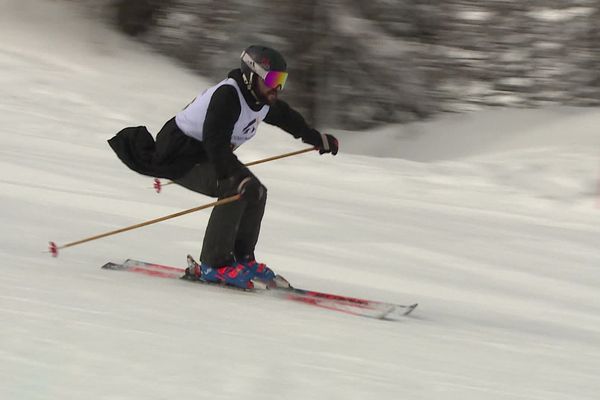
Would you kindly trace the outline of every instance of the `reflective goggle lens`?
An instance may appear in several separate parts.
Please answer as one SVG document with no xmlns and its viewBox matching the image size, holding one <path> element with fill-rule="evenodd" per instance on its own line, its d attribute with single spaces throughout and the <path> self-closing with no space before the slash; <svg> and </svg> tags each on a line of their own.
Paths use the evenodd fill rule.
<svg viewBox="0 0 600 400">
<path fill-rule="evenodd" d="M 264 79 L 265 85 L 271 88 L 279 88 L 281 91 L 284 87 L 287 79 L 288 73 L 279 71 L 268 71 Z"/>
</svg>

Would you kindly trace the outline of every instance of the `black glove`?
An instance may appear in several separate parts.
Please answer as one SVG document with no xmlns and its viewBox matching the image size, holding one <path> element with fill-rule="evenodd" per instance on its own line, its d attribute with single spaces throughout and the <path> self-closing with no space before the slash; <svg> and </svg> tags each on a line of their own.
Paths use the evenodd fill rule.
<svg viewBox="0 0 600 400">
<path fill-rule="evenodd" d="M 312 131 L 316 134 L 311 136 L 309 140 L 305 140 L 305 142 L 314 145 L 320 154 L 330 153 L 333 155 L 337 155 L 339 147 L 338 141 L 333 135 L 329 134 L 322 134 L 315 130 Z"/>
<path fill-rule="evenodd" d="M 319 153 L 321 154 L 328 153 L 332 153 L 330 154 L 335 155 L 338 153 L 339 145 L 337 138 L 330 134 L 322 134 L 323 142 L 323 146 L 319 148 Z"/>
<path fill-rule="evenodd" d="M 230 177 L 229 178 L 221 179 L 217 182 L 219 198 L 229 197 L 238 194 L 240 194 L 243 198 L 251 200 L 258 200 L 265 194 L 266 189 L 258 179 L 247 169 L 242 169 Z"/>
<path fill-rule="evenodd" d="M 238 188 L 238 192 L 243 198 L 251 200 L 257 200 L 262 198 L 265 192 L 265 187 L 261 183 L 254 175 L 251 175 L 246 177 L 239 183 Z"/>
</svg>

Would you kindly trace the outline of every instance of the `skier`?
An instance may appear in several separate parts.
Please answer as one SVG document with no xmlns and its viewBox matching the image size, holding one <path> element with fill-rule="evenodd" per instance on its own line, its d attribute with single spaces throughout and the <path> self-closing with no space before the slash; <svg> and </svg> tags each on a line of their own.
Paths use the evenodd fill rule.
<svg viewBox="0 0 600 400">
<path fill-rule="evenodd" d="M 336 155 L 338 151 L 338 141 L 333 135 L 321 133 L 308 125 L 300 114 L 279 98 L 279 92 L 284 88 L 288 73 L 286 61 L 278 51 L 268 47 L 252 45 L 241 53 L 241 68 L 232 70 L 226 79 L 203 92 L 173 118 L 166 123 L 157 135 L 156 142 L 144 126 L 125 128 L 109 141 L 111 147 L 125 164 L 135 171 L 145 175 L 171 179 L 177 184 L 199 193 L 220 199 L 239 194 L 240 200 L 213 208 L 207 225 L 200 257 L 200 265 L 194 264 L 186 269 L 185 278 L 195 280 L 201 279 L 211 282 L 219 282 L 242 288 L 253 288 L 252 278 L 270 283 L 275 277 L 274 272 L 263 263 L 257 262 L 254 253 L 266 204 L 267 190 L 254 174 L 239 161 L 233 151 L 255 135 L 258 124 L 262 121 L 279 127 L 288 133 L 319 150 L 320 154 L 329 153 Z"/>
</svg>

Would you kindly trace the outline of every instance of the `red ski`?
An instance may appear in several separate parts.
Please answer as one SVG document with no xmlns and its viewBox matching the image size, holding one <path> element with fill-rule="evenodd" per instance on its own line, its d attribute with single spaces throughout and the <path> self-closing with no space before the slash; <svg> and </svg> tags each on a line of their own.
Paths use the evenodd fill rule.
<svg viewBox="0 0 600 400">
<path fill-rule="evenodd" d="M 241 289 L 230 286 L 200 280 L 191 282 L 232 289 L 264 294 L 307 304 L 353 315 L 381 319 L 393 319 L 400 316 L 407 316 L 417 307 L 418 303 L 407 305 L 390 303 L 364 299 L 291 287 Z M 156 277 L 172 279 L 180 279 L 186 269 L 129 259 L 122 263 L 116 263 L 110 262 L 101 267 L 105 269 L 120 270 Z"/>
</svg>

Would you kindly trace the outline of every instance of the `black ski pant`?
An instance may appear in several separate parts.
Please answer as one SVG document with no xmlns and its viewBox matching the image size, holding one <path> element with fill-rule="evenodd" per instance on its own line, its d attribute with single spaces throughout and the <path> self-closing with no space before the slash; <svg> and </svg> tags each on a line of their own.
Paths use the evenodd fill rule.
<svg viewBox="0 0 600 400">
<path fill-rule="evenodd" d="M 265 208 L 267 193 L 265 188 L 263 196 L 259 199 L 242 199 L 224 205 L 218 206 L 213 209 L 206 229 L 200 258 L 201 262 L 214 267 L 229 265 L 235 260 L 248 259 L 254 259 L 254 251 L 259 236 L 261 223 Z M 174 182 L 193 191 L 212 197 L 219 197 L 218 193 L 216 172 L 213 165 L 207 161 L 196 165 L 181 178 L 174 180 Z"/>
</svg>

